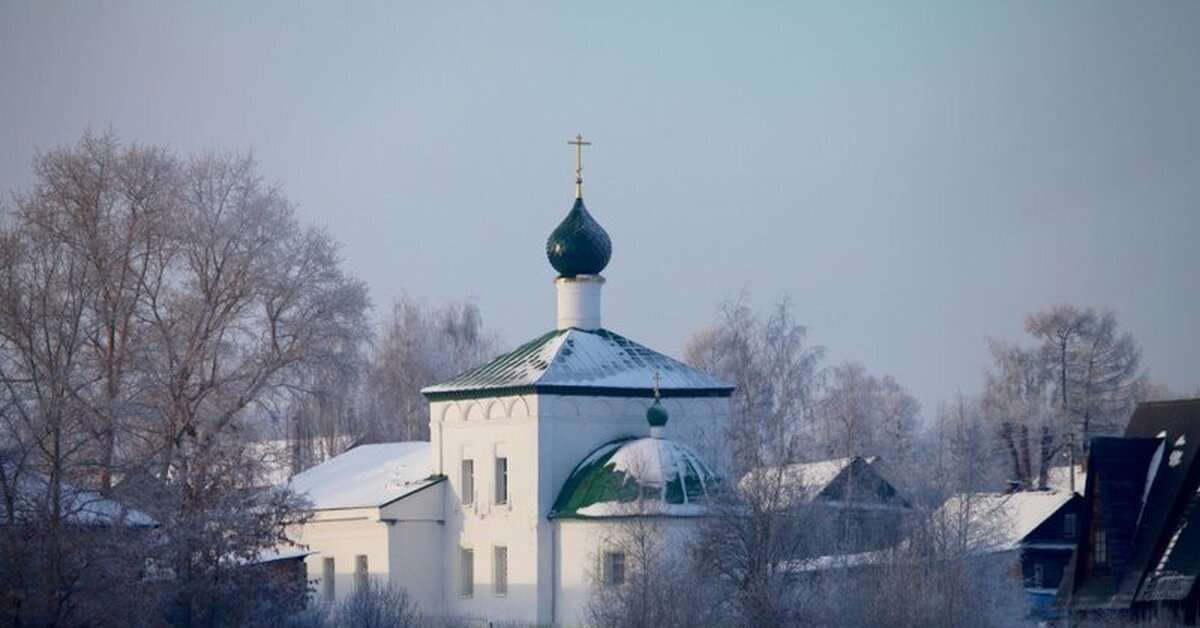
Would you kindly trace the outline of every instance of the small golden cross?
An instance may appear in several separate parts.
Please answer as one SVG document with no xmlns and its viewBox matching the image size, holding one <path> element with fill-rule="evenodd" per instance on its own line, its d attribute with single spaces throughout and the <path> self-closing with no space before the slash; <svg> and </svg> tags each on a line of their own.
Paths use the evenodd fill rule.
<svg viewBox="0 0 1200 628">
<path fill-rule="evenodd" d="M 591 145 L 590 141 L 584 141 L 582 134 L 577 134 L 576 138 L 572 141 L 568 141 L 568 145 L 574 145 L 577 150 L 576 187 L 576 198 L 582 198 L 582 147 Z"/>
</svg>

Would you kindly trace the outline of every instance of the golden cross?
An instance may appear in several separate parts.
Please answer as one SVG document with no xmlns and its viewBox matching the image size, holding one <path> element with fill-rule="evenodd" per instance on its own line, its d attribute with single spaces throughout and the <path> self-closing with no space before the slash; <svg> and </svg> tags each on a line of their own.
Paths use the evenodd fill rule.
<svg viewBox="0 0 1200 628">
<path fill-rule="evenodd" d="M 576 198 L 582 198 L 582 147 L 591 145 L 592 142 L 584 141 L 582 134 L 577 135 L 574 141 L 568 141 L 568 144 L 576 146 L 577 152 L 576 183 Z"/>
</svg>

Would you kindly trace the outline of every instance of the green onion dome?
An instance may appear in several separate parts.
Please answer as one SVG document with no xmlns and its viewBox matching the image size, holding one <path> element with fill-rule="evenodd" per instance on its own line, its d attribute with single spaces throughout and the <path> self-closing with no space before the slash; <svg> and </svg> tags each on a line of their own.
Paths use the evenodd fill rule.
<svg viewBox="0 0 1200 628">
<path fill-rule="evenodd" d="M 599 274 L 606 266 L 610 259 L 612 250 L 609 235 L 588 212 L 581 198 L 577 198 L 572 208 L 564 219 L 549 236 L 546 247 L 547 256 L 551 264 L 562 277 L 570 277 Z"/>
<path fill-rule="evenodd" d="M 650 426 L 658 428 L 664 427 L 667 423 L 669 418 L 667 410 L 661 404 L 657 397 L 654 402 L 647 411 L 646 418 Z"/>
<path fill-rule="evenodd" d="M 579 518 L 583 519 L 636 516 L 700 516 L 706 514 L 711 496 L 721 490 L 722 480 L 715 470 L 706 463 L 694 449 L 677 441 L 659 438 L 627 438 L 610 442 L 596 449 L 577 465 L 564 484 L 550 514 L 551 518 Z"/>
</svg>

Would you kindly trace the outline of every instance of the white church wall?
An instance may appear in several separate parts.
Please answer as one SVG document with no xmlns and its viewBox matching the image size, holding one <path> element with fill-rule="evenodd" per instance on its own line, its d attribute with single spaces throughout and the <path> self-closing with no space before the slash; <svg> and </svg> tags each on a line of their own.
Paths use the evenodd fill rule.
<svg viewBox="0 0 1200 628">
<path fill-rule="evenodd" d="M 380 518 L 389 523 L 388 538 L 390 550 L 386 556 L 391 583 L 403 587 L 424 611 L 438 615 L 443 611 L 441 589 L 445 569 L 441 549 L 445 545 L 444 505 L 447 482 L 440 482 L 384 506 L 379 510 Z"/>
<path fill-rule="evenodd" d="M 602 553 L 606 551 L 621 551 L 626 545 L 625 539 L 630 535 L 631 520 L 620 519 L 587 520 L 565 519 L 555 522 L 557 543 L 556 569 L 557 589 L 555 625 L 569 627 L 586 625 L 587 608 L 593 594 L 603 584 Z M 655 518 L 648 521 L 653 533 L 662 535 L 665 551 L 681 550 L 695 524 L 695 520 L 684 518 Z M 632 568 L 631 557 L 626 556 L 626 569 Z"/>
<path fill-rule="evenodd" d="M 309 522 L 297 528 L 292 537 L 298 545 L 305 546 L 312 552 L 305 559 L 310 581 L 315 580 L 313 598 L 320 601 L 326 600 L 326 589 L 325 570 L 326 560 L 332 558 L 334 562 L 334 600 L 341 600 L 353 593 L 355 586 L 355 571 L 359 556 L 367 556 L 368 575 L 382 579 L 389 574 L 388 553 L 388 524 L 378 519 L 378 508 L 363 508 L 320 511 Z"/>
<path fill-rule="evenodd" d="M 441 589 L 445 571 L 441 549 L 445 546 L 445 527 L 440 521 L 426 520 L 401 520 L 392 524 L 388 531 L 390 551 L 386 554 L 391 583 L 404 589 L 424 612 L 439 616 L 443 611 Z"/>
<path fill-rule="evenodd" d="M 645 414 L 653 399 L 646 398 L 530 395 L 466 401 L 439 401 L 431 404 L 431 435 L 435 471 L 445 475 L 445 534 L 442 546 L 441 600 L 449 614 L 498 621 L 550 623 L 556 612 L 554 577 L 559 549 L 574 551 L 574 541 L 557 541 L 547 516 L 570 472 L 590 451 L 616 438 L 648 436 Z M 727 398 L 672 398 L 662 400 L 671 417 L 663 435 L 694 446 L 703 454 L 711 450 L 729 415 Z M 495 502 L 495 461 L 499 456 L 508 460 L 508 500 L 503 505 Z M 497 546 L 507 548 L 507 593 L 495 594 L 494 556 Z M 474 575 L 471 596 L 461 595 L 461 550 L 472 550 Z M 473 494 L 469 504 L 463 504 L 463 459 L 473 461 Z"/>
<path fill-rule="evenodd" d="M 442 546 L 442 563 L 447 566 L 442 576 L 442 598 L 448 614 L 504 621 L 534 621 L 537 601 L 536 534 L 540 516 L 536 479 L 539 474 L 535 418 L 536 400 L 529 397 L 503 397 L 492 400 L 457 402 L 436 402 L 431 406 L 433 444 L 441 460 L 441 472 L 447 476 L 445 508 L 445 540 Z M 462 595 L 462 552 L 466 548 L 474 554 L 471 595 Z M 497 591 L 496 550 L 504 547 L 507 557 L 507 591 Z M 497 498 L 497 461 L 500 457 L 507 461 L 507 491 L 502 504 Z M 473 461 L 472 497 L 464 503 L 463 459 Z"/>
</svg>

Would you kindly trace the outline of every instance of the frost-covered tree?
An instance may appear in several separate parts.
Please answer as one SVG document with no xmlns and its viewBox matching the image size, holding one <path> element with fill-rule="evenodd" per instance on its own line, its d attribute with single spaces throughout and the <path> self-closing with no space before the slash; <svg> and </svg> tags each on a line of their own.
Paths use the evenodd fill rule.
<svg viewBox="0 0 1200 628">
<path fill-rule="evenodd" d="M 807 328 L 795 321 L 789 300 L 781 299 L 765 317 L 750 308 L 745 293 L 737 298 L 722 305 L 719 320 L 696 333 L 688 342 L 684 354 L 686 361 L 733 384 L 736 388 L 730 401 L 732 414 L 727 441 L 731 470 L 734 475 L 768 464 L 781 464 L 802 459 L 808 447 L 803 432 L 810 423 L 823 374 L 821 367 L 825 349 L 807 343 Z"/>
<path fill-rule="evenodd" d="M 366 382 L 367 438 L 378 441 L 399 440 L 423 440 L 429 438 L 428 403 L 420 393 L 421 388 L 438 382 L 479 364 L 494 353 L 497 343 L 494 337 L 484 332 L 480 310 L 473 301 L 454 302 L 435 308 L 405 295 L 395 303 L 375 346 L 373 360 Z"/>
<path fill-rule="evenodd" d="M 366 331 L 364 285 L 342 273 L 334 242 L 323 232 L 301 227 L 279 189 L 263 183 L 251 157 L 208 154 L 180 161 L 164 149 L 121 145 L 114 137 L 88 135 L 77 144 L 37 157 L 35 186 L 17 197 L 0 233 L 0 464 L 11 497 L 17 472 L 45 478 L 48 534 L 39 542 L 45 582 L 27 582 L 24 594 L 79 603 L 88 596 L 58 578 L 79 554 L 80 549 L 52 531 L 67 518 L 55 506 L 68 483 L 134 502 L 162 523 L 155 535 L 122 556 L 153 553 L 160 572 L 174 576 L 155 590 L 169 592 L 170 620 L 180 624 L 254 623 L 251 608 L 233 620 L 228 599 L 255 554 L 279 541 L 299 505 L 288 494 L 256 490 L 256 460 L 245 443 L 255 418 L 311 392 L 296 383 L 323 381 L 312 374 L 336 369 L 355 358 Z"/>
<path fill-rule="evenodd" d="M 1056 305 L 1027 316 L 1024 327 L 1035 342 L 1032 346 L 993 341 L 991 345 L 992 365 L 986 373 L 983 400 L 984 413 L 991 424 L 1010 465 L 1010 479 L 1027 488 L 1041 488 L 1046 485 L 1048 468 L 1064 462 L 1063 455 L 1074 440 L 1076 448 L 1085 450 L 1090 437 L 1119 433 L 1135 404 L 1148 391 L 1147 378 L 1140 368 L 1140 350 L 1130 334 L 1118 332 L 1114 313 L 1066 305 Z"/>
<path fill-rule="evenodd" d="M 894 464 L 900 464 L 907 460 L 912 451 L 917 428 L 919 402 L 891 376 L 878 377 L 868 373 L 863 365 L 856 363 L 843 363 L 830 370 L 815 413 L 814 428 L 811 433 L 817 452 L 826 457 L 866 456 L 879 455 Z"/>
<path fill-rule="evenodd" d="M 704 567 L 696 562 L 685 537 L 691 532 L 661 517 L 632 517 L 615 524 L 604 539 L 605 552 L 619 551 L 623 558 L 623 577 L 621 582 L 612 581 L 601 570 L 593 574 L 594 588 L 585 612 L 588 624 L 597 628 L 678 628 L 731 625 L 728 610 L 714 586 L 716 581 L 705 577 Z M 604 560 L 598 555 L 593 563 L 600 566 Z"/>
</svg>

